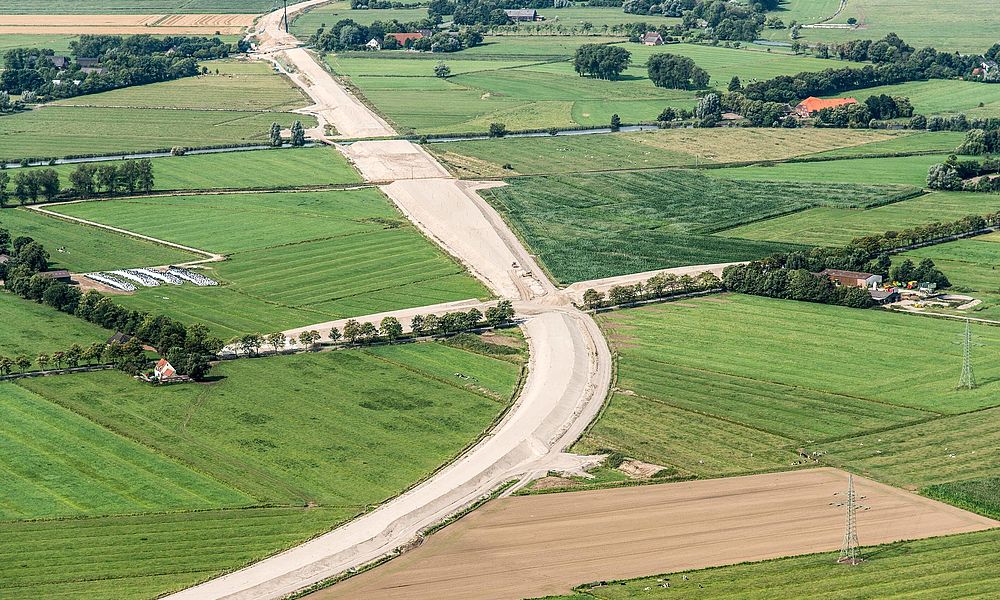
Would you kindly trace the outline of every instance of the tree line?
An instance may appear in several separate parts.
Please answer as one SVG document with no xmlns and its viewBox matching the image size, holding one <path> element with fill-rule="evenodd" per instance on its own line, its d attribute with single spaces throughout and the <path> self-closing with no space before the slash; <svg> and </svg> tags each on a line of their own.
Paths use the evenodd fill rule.
<svg viewBox="0 0 1000 600">
<path fill-rule="evenodd" d="M 120 331 L 130 335 L 139 347 L 144 343 L 153 347 L 173 365 L 179 374 L 201 379 L 209 372 L 211 362 L 224 345 L 222 341 L 210 335 L 206 326 L 199 324 L 186 325 L 169 317 L 129 309 L 115 303 L 112 299 L 92 290 L 82 294 L 78 288 L 48 277 L 42 273 L 48 269 L 48 253 L 41 244 L 25 235 L 13 239 L 11 259 L 0 268 L 5 288 L 19 296 L 75 316 L 110 330 Z M 122 359 L 118 366 L 132 374 L 137 374 L 149 364 L 144 358 L 142 364 L 130 359 Z M 0 228 L 0 242 L 10 238 L 10 233 Z M 0 251 L 7 249 L 5 243 L 0 245 Z"/>
<path fill-rule="evenodd" d="M 452 52 L 480 45 L 483 39 L 482 32 L 477 28 L 469 27 L 457 28 L 447 31 L 440 31 L 437 26 L 441 21 L 440 17 L 430 17 L 421 21 L 404 23 L 397 20 L 385 21 L 375 21 L 368 25 L 362 25 L 351 19 L 341 19 L 328 28 L 321 26 L 310 38 L 310 42 L 318 48 L 325 51 L 345 51 L 366 49 L 366 45 L 372 38 L 382 43 L 385 49 L 398 49 L 398 41 L 388 34 L 414 32 L 420 29 L 432 29 L 434 34 L 406 42 L 406 46 L 415 50 L 437 52 Z"/>
<path fill-rule="evenodd" d="M 51 168 L 19 169 L 12 178 L 9 173 L 0 169 L 0 208 L 5 207 L 12 198 L 22 206 L 30 203 L 47 202 L 65 198 L 88 198 L 100 194 L 111 196 L 123 194 L 148 193 L 152 191 L 155 181 L 152 162 L 149 158 L 100 164 L 80 163 L 68 177 L 70 188 L 63 190 L 58 172 Z"/>
<path fill-rule="evenodd" d="M 328 340 L 333 344 L 344 343 L 352 345 L 399 341 L 408 337 L 412 338 L 436 335 L 451 335 L 483 327 L 501 327 L 511 324 L 514 318 L 514 310 L 510 300 L 502 300 L 496 306 L 488 308 L 485 313 L 475 309 L 463 312 L 447 313 L 439 316 L 434 314 L 416 315 L 410 321 L 411 334 L 405 336 L 403 325 L 396 317 L 386 316 L 378 324 L 350 319 L 345 323 L 342 331 L 334 326 L 328 334 Z M 238 336 L 229 341 L 229 345 L 237 355 L 257 356 L 265 345 L 271 347 L 278 354 L 290 345 L 298 344 L 307 349 L 314 348 L 322 339 L 322 335 L 316 330 L 305 330 L 292 339 L 281 332 L 266 334 L 255 333 Z"/>
<path fill-rule="evenodd" d="M 84 34 L 70 45 L 73 61 L 61 70 L 53 62 L 54 50 L 45 48 L 14 48 L 4 53 L 5 68 L 0 75 L 0 90 L 14 94 L 31 93 L 42 99 L 64 98 L 192 76 L 199 73 L 198 58 L 221 58 L 229 55 L 232 46 L 218 38 L 175 36 L 159 38 L 146 34 L 128 36 L 94 35 Z M 243 51 L 242 42 L 236 46 Z"/>
<path fill-rule="evenodd" d="M 643 301 L 664 298 L 695 292 L 717 289 L 721 287 L 721 280 L 714 274 L 707 271 L 696 276 L 661 273 L 654 275 L 645 281 L 631 285 L 620 285 L 611 287 L 606 295 L 592 288 L 587 289 L 583 295 L 584 306 L 589 309 L 597 309 L 614 306 L 622 306 L 634 304 Z"/>
</svg>

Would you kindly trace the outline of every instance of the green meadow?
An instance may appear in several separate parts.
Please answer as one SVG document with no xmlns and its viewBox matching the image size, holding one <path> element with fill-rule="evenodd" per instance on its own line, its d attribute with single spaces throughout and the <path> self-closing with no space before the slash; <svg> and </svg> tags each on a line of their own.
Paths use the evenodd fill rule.
<svg viewBox="0 0 1000 600">
<path fill-rule="evenodd" d="M 80 96 L 56 102 L 57 106 L 70 106 L 196 109 L 225 109 L 235 111 L 260 111 L 283 112 L 312 104 L 308 97 L 282 75 L 277 74 L 269 63 L 231 60 L 201 61 L 200 66 L 209 69 L 209 74 Z"/>
<path fill-rule="evenodd" d="M 164 157 L 152 159 L 155 180 L 154 191 L 218 189 L 269 189 L 361 183 L 362 179 L 340 152 L 328 146 L 275 150 L 260 150 Z M 78 168 L 76 163 L 43 168 L 53 168 L 59 173 L 63 189 L 71 187 L 69 175 Z M 90 164 L 117 164 L 119 160 Z"/>
<path fill-rule="evenodd" d="M 834 210 L 856 210 L 890 201 L 899 196 L 915 193 L 915 188 L 903 186 L 820 183 L 800 183 L 793 188 L 782 182 L 756 181 L 732 181 L 685 170 L 650 170 L 645 171 L 517 178 L 509 180 L 507 186 L 483 191 L 483 196 L 504 216 L 558 281 L 563 283 L 693 264 L 705 264 L 755 259 L 792 246 L 798 240 L 784 240 L 785 244 L 764 241 L 747 243 L 711 234 L 746 223 L 773 220 L 786 213 L 800 214 L 821 206 Z"/>
<path fill-rule="evenodd" d="M 0 389 L 6 423 L 0 426 L 1 466 L 11 483 L 1 491 L 0 554 L 19 556 L 0 565 L 0 596 L 69 598 L 82 597 L 148 598 L 173 591 L 279 551 L 333 527 L 420 480 L 467 445 L 499 415 L 510 400 L 519 377 L 521 364 L 434 343 L 234 361 L 217 366 L 209 383 L 156 389 L 115 371 L 27 380 Z"/>
<path fill-rule="evenodd" d="M 33 359 L 40 353 L 50 354 L 56 351 L 64 351 L 75 343 L 85 348 L 95 342 L 103 342 L 114 333 L 83 320 L 3 291 L 0 295 L 0 321 L 6 325 L 0 329 L 0 355 L 12 358 L 25 354 Z"/>
<path fill-rule="evenodd" d="M 341 318 L 448 301 L 489 296 L 489 292 L 458 264 L 428 241 L 374 188 L 325 192 L 243 194 L 126 199 L 59 205 L 57 211 L 225 255 L 228 260 L 210 265 L 207 274 L 220 280 L 222 287 L 165 286 L 141 289 L 136 294 L 117 298 L 123 304 L 138 309 L 164 313 L 183 320 L 204 322 L 223 337 L 256 331 L 278 330 Z"/>
<path fill-rule="evenodd" d="M 837 554 L 825 553 L 697 570 L 666 574 L 599 585 L 581 585 L 572 596 L 553 597 L 549 600 L 621 600 L 639 598 L 654 600 L 673 599 L 723 600 L 791 600 L 805 597 L 854 598 L 863 590 L 863 598 L 922 597 L 940 599 L 987 598 L 1000 581 L 995 565 L 1000 558 L 1000 530 L 995 530 L 913 541 L 905 541 L 862 548 L 861 553 L 866 560 L 857 566 L 847 568 L 836 562 Z M 659 587 L 663 579 L 669 579 L 669 588 Z"/>
<path fill-rule="evenodd" d="M 928 170 L 931 165 L 944 162 L 948 159 L 948 154 L 858 159 L 830 160 L 811 162 L 794 162 L 774 163 L 719 169 L 708 169 L 704 172 L 710 176 L 730 179 L 798 182 L 871 182 L 876 181 L 880 183 L 924 187 L 926 183 Z"/>
<path fill-rule="evenodd" d="M 991 194 L 952 192 L 934 192 L 915 198 L 866 210 L 819 207 L 765 221 L 748 224 L 722 232 L 718 235 L 752 240 L 794 243 L 816 246 L 843 246 L 856 237 L 916 226 L 941 221 L 955 220 L 968 215 L 992 213 L 1000 209 L 1000 195 Z"/>
<path fill-rule="evenodd" d="M 673 129 L 607 134 L 553 136 L 434 143 L 425 146 L 457 176 L 474 178 L 622 170 L 699 165 L 713 163 L 739 163 L 783 160 L 822 153 L 837 149 L 851 149 L 884 143 L 904 143 L 913 136 L 904 133 L 868 130 L 737 128 L 702 129 Z"/>
<path fill-rule="evenodd" d="M 0 226 L 8 229 L 13 237 L 28 236 L 41 243 L 50 254 L 51 267 L 67 269 L 75 273 L 159 265 L 195 260 L 200 256 L 105 230 L 44 215 L 20 208 L 0 209 Z"/>
<path fill-rule="evenodd" d="M 43 108 L 4 117 L 5 126 L 0 132 L 0 157 L 10 160 L 26 157 L 63 157 L 69 155 L 104 153 L 127 153 L 179 147 L 201 147 L 231 144 L 266 143 L 272 121 L 287 127 L 299 119 L 307 128 L 316 126 L 316 119 L 298 114 L 212 110 L 185 110 L 142 108 L 97 108 L 73 106 L 47 106 Z"/>
<path fill-rule="evenodd" d="M 58 54 L 69 54 L 69 47 L 71 42 L 76 40 L 78 36 L 72 35 L 48 34 L 15 34 L 5 33 L 0 38 L 0 67 L 4 66 L 3 56 L 7 50 L 16 48 L 35 47 L 52 49 Z M 4 0 L 0 2 L 0 8 L 7 4 L 14 4 L 13 0 Z M 14 14 L 9 10 L 0 10 L 4 14 Z"/>
<path fill-rule="evenodd" d="M 995 350 L 983 351 L 974 362 L 984 384 L 975 391 L 958 391 L 955 387 L 961 367 L 960 322 L 919 318 L 907 315 L 729 294 L 607 313 L 598 318 L 617 355 L 617 390 L 604 412 L 578 444 L 578 452 L 609 449 L 702 478 L 785 468 L 799 464 L 798 447 L 822 453 L 821 463 L 845 467 L 892 484 L 914 487 L 987 475 L 994 466 L 998 432 L 989 430 L 996 417 L 998 374 L 995 348 L 1000 338 L 992 327 L 974 326 L 976 335 Z M 878 348 L 880 360 L 871 361 L 870 349 Z M 874 383 L 859 387 L 858 380 Z"/>
<path fill-rule="evenodd" d="M 892 96 L 901 96 L 909 98 L 914 108 L 915 113 L 927 115 L 964 113 L 971 118 L 979 117 L 987 118 L 1000 116 L 1000 92 L 995 85 L 973 81 L 933 80 L 909 82 L 893 85 L 861 89 L 848 93 L 862 102 L 871 95 L 885 94 Z"/>
</svg>

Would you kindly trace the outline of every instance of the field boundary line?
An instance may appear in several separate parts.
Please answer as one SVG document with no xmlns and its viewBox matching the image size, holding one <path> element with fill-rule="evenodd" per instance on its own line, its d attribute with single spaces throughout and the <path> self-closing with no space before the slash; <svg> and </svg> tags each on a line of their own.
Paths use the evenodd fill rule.
<svg viewBox="0 0 1000 600">
<path fill-rule="evenodd" d="M 54 218 L 101 229 L 168 247 L 203 256 L 204 259 L 196 261 L 183 263 L 185 265 L 191 265 L 212 262 L 219 262 L 225 260 L 224 255 L 211 252 L 175 243 L 130 231 L 125 229 L 114 227 L 91 221 L 58 213 L 34 205 L 23 207 L 29 210 Z"/>
</svg>

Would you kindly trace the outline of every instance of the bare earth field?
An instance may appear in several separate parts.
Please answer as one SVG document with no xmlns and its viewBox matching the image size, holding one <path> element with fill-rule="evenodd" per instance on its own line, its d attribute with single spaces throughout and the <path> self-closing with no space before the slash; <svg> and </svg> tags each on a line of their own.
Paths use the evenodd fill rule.
<svg viewBox="0 0 1000 600">
<path fill-rule="evenodd" d="M 832 550 L 840 547 L 843 530 L 843 509 L 832 505 L 847 486 L 847 473 L 829 467 L 791 472 L 594 491 L 498 499 L 429 538 L 422 546 L 382 566 L 310 596 L 312 600 L 363 598 L 422 600 L 499 600 L 567 593 L 579 582 L 616 579 Z M 864 545 L 987 529 L 998 526 L 999 522 L 856 476 L 855 485 L 864 505 L 872 507 L 858 514 L 859 538 Z"/>
<path fill-rule="evenodd" d="M 166 35 L 197 34 L 205 35 L 224 34 L 241 34 L 244 29 L 252 24 L 257 15 L 251 14 L 131 15 L 96 15 L 0 15 L 0 34 L 147 34 Z"/>
</svg>

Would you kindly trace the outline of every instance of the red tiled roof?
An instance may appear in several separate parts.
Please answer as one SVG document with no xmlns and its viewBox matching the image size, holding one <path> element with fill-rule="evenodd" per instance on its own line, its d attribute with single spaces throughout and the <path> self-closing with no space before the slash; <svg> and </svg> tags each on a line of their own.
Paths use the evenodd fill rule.
<svg viewBox="0 0 1000 600">
<path fill-rule="evenodd" d="M 825 108 L 830 108 L 850 104 L 856 104 L 859 102 L 854 98 L 843 98 L 823 99 L 815 97 L 808 97 L 797 105 L 796 108 L 801 111 L 805 111 L 811 114 Z"/>
<path fill-rule="evenodd" d="M 401 45 L 405 44 L 406 40 L 418 40 L 424 37 L 421 33 L 417 32 L 411 33 L 391 33 L 386 35 L 395 38 L 397 42 Z"/>
</svg>

